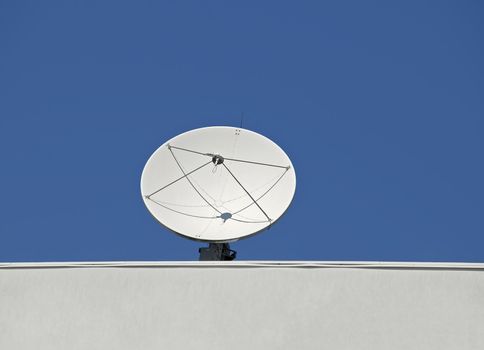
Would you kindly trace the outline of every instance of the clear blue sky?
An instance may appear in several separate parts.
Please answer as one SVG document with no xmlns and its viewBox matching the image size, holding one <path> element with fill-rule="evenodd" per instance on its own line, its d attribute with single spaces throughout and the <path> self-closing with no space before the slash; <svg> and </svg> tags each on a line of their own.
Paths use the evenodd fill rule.
<svg viewBox="0 0 484 350">
<path fill-rule="evenodd" d="M 284 148 L 293 162 L 299 179 L 294 203 L 285 216 L 267 232 L 233 244 L 241 259 L 461 261 L 484 262 L 484 5 L 478 1 L 149 1 L 1 1 L 0 10 L 0 261 L 149 260 L 197 260 L 197 249 L 204 244 L 185 240 L 160 227 L 145 209 L 140 196 L 139 181 L 143 165 L 152 152 L 166 140 L 189 129 L 214 125 L 239 125 L 240 112 L 245 112 L 244 127 L 268 136 Z"/>
</svg>

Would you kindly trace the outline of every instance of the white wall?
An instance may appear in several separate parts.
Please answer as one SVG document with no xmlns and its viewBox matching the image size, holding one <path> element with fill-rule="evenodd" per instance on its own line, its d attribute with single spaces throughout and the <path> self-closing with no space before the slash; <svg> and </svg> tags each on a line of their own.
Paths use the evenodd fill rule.
<svg viewBox="0 0 484 350">
<path fill-rule="evenodd" d="M 77 264 L 38 265 L 0 264 L 0 349 L 63 349 L 303 349 L 471 349 L 484 350 L 484 265 L 378 264 L 367 263 L 365 267 L 341 264 L 313 263 L 289 264 L 240 262 L 236 263 L 174 263 L 110 264 L 103 266 Z"/>
</svg>

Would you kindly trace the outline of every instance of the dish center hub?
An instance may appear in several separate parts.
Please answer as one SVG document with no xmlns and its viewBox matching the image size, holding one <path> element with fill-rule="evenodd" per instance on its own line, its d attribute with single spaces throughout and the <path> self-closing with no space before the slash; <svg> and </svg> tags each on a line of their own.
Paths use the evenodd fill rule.
<svg viewBox="0 0 484 350">
<path fill-rule="evenodd" d="M 220 216 L 220 217 L 224 222 L 224 223 L 233 216 L 232 215 L 231 213 L 225 212 L 226 213 L 222 213 Z"/>
<path fill-rule="evenodd" d="M 220 155 L 215 155 L 212 157 L 212 161 L 215 165 L 219 165 L 223 163 L 224 162 L 224 158 Z"/>
</svg>

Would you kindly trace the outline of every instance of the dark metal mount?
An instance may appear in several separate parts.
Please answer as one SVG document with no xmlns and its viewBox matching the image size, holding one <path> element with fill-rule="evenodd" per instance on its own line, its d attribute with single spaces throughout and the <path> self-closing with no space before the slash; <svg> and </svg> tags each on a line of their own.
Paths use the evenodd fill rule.
<svg viewBox="0 0 484 350">
<path fill-rule="evenodd" d="M 229 243 L 209 243 L 209 247 L 199 248 L 199 254 L 200 252 L 199 261 L 231 261 L 235 259 L 237 252 L 230 249 Z"/>
<path fill-rule="evenodd" d="M 225 158 L 220 155 L 213 155 L 212 160 L 212 161 L 215 165 L 219 165 L 223 163 Z"/>
</svg>

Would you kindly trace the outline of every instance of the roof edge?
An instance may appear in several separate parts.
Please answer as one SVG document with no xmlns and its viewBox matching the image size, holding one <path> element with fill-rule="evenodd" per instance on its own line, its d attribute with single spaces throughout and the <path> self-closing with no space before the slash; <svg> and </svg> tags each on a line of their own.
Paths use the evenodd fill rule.
<svg viewBox="0 0 484 350">
<path fill-rule="evenodd" d="M 7 262 L 0 262 L 0 269 L 22 269 L 55 268 L 347 268 L 386 269 L 415 269 L 474 270 L 484 270 L 484 263 L 437 262 L 389 262 L 367 261 L 98 261 L 96 262 L 15 262 L 11 263 Z"/>
</svg>

